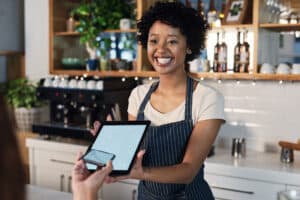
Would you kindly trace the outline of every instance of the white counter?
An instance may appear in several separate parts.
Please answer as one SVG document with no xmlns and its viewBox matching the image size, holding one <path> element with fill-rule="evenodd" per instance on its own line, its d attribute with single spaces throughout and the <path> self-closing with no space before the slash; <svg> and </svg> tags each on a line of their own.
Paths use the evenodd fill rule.
<svg viewBox="0 0 300 200">
<path fill-rule="evenodd" d="M 275 183 L 279 183 L 291 185 L 300 185 L 300 157 L 294 157 L 294 163 L 289 164 L 285 164 L 280 162 L 280 153 L 267 153 L 248 151 L 245 158 L 240 158 L 236 159 L 231 156 L 231 151 L 227 149 L 215 149 L 215 155 L 209 158 L 205 162 L 205 172 L 218 175 L 219 174 L 235 177 L 240 177 L 264 181 L 269 181 Z"/>
<path fill-rule="evenodd" d="M 55 190 L 38 186 L 32 185 L 26 185 L 26 199 L 29 200 L 72 200 L 73 197 L 71 193 L 63 192 L 62 192 Z"/>
</svg>

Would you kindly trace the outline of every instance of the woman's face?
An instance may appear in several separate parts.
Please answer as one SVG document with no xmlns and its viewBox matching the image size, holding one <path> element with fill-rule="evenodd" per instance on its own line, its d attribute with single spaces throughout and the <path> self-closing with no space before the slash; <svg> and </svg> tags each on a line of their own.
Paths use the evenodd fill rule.
<svg viewBox="0 0 300 200">
<path fill-rule="evenodd" d="M 186 37 L 180 33 L 180 30 L 178 29 L 163 23 L 157 20 L 152 26 L 149 31 L 147 50 L 148 58 L 150 62 L 156 71 L 160 74 L 164 74 L 173 73 L 179 70 L 184 71 L 184 63 L 186 55 L 187 49 Z"/>
</svg>

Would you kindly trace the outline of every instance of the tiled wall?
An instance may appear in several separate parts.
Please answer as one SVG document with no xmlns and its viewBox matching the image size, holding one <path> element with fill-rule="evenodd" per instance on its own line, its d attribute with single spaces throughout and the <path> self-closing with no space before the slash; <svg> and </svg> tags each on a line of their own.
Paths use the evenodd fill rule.
<svg viewBox="0 0 300 200">
<path fill-rule="evenodd" d="M 254 82 L 250 81 L 223 81 L 220 83 L 210 80 L 208 81 L 204 81 L 204 83 L 212 86 L 219 90 L 225 97 L 225 109 L 226 123 L 221 129 L 216 142 L 219 146 L 231 147 L 231 142 L 233 137 L 246 137 L 247 148 L 254 149 L 260 151 L 278 151 L 278 140 L 285 140 L 295 142 L 300 138 L 300 82 L 294 82 L 264 81 L 258 81 Z"/>
</svg>

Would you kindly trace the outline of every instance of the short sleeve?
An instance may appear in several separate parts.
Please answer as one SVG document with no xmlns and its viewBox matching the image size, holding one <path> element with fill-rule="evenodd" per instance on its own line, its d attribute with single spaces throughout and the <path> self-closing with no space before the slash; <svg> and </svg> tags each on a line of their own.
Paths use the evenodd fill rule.
<svg viewBox="0 0 300 200">
<path fill-rule="evenodd" d="M 137 91 L 137 88 L 134 88 L 131 92 L 131 93 L 128 99 L 128 107 L 127 112 L 131 115 L 136 117 L 137 115 L 138 110 L 139 106 Z"/>
<path fill-rule="evenodd" d="M 225 120 L 224 107 L 224 98 L 222 94 L 216 90 L 210 88 L 205 95 L 201 99 L 202 102 L 198 102 L 200 106 L 200 109 L 198 114 L 197 115 L 197 119 L 196 121 L 211 119 L 220 119 Z"/>
</svg>

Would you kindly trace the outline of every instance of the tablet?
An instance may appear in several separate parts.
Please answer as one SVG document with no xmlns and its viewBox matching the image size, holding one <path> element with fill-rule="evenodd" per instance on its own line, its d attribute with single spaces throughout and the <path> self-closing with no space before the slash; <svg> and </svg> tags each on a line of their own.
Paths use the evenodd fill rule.
<svg viewBox="0 0 300 200">
<path fill-rule="evenodd" d="M 86 152 L 82 157 L 86 164 L 88 170 L 92 171 L 96 170 L 98 166 L 105 166 L 106 162 L 112 159 L 113 169 L 110 175 L 124 175 L 129 173 L 133 164 L 147 129 L 150 124 L 150 121 L 106 121 L 102 122 L 98 132 L 94 140 Z"/>
</svg>

